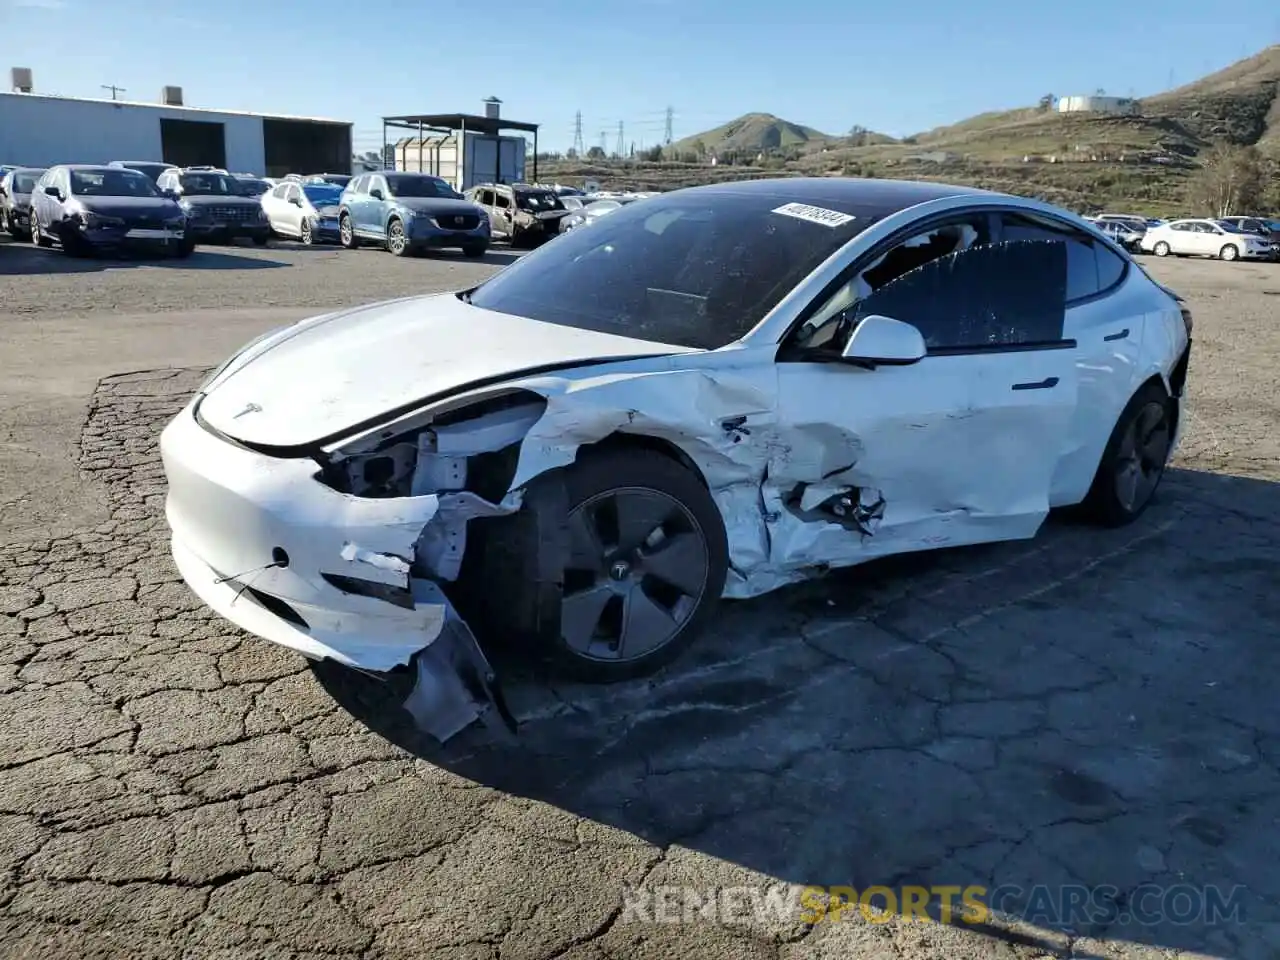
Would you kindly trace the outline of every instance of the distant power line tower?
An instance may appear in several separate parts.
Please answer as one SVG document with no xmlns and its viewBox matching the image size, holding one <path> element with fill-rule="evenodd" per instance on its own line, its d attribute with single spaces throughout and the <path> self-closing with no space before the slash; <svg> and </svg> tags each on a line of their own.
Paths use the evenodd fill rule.
<svg viewBox="0 0 1280 960">
<path fill-rule="evenodd" d="M 620 120 L 618 123 L 615 155 L 619 157 L 623 157 L 625 152 L 624 143 L 624 123 Z"/>
<path fill-rule="evenodd" d="M 580 110 L 575 113 L 575 121 L 573 147 L 574 154 L 581 157 L 585 151 L 583 137 L 582 114 Z"/>
<path fill-rule="evenodd" d="M 602 153 L 607 153 L 607 140 L 608 134 L 606 130 L 601 130 L 599 134 L 599 146 Z"/>
<path fill-rule="evenodd" d="M 664 145 L 671 144 L 673 137 L 673 124 L 674 110 L 672 106 L 667 106 L 665 113 Z"/>
</svg>

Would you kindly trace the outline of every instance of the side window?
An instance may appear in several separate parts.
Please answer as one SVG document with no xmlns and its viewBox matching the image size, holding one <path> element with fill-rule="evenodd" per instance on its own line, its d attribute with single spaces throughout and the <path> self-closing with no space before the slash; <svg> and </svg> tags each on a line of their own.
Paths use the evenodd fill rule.
<svg viewBox="0 0 1280 960">
<path fill-rule="evenodd" d="M 917 267 L 957 251 L 990 243 L 989 218 L 984 214 L 952 220 L 944 220 L 905 238 L 871 260 L 856 265 L 851 273 L 839 281 L 838 287 L 805 322 L 794 337 L 794 345 L 804 349 L 841 350 L 851 330 L 851 307 Z"/>
<path fill-rule="evenodd" d="M 1002 218 L 1002 241 L 1033 240 L 1059 241 L 1065 244 L 1067 251 L 1067 301 L 1073 301 L 1093 296 L 1104 288 L 1100 282 L 1096 251 L 1099 245 L 1086 235 L 1068 227 L 1048 220 L 1021 215 L 1003 214 Z"/>
<path fill-rule="evenodd" d="M 349 185 L 349 190 L 352 195 L 359 195 L 365 193 L 367 184 L 369 179 L 369 175 L 362 175 Z"/>
<path fill-rule="evenodd" d="M 1094 244 L 1097 265 L 1099 289 L 1103 291 L 1110 289 L 1119 283 L 1125 275 L 1128 265 L 1124 259 L 1109 249 L 1099 244 Z"/>
<path fill-rule="evenodd" d="M 284 200 L 288 189 L 288 184 L 281 184 L 272 189 L 271 196 L 276 199 Z"/>
<path fill-rule="evenodd" d="M 481 189 L 478 194 L 476 203 L 487 206 L 492 206 L 494 202 L 493 192 L 488 189 Z"/>
<path fill-rule="evenodd" d="M 496 207 L 503 209 L 511 208 L 511 200 L 509 196 L 502 192 L 496 194 Z"/>
<path fill-rule="evenodd" d="M 963 351 L 993 347 L 1055 343 L 1063 337 L 1069 259 L 1065 243 L 1034 239 L 976 246 L 932 260 L 891 281 L 858 303 L 850 330 L 865 317 L 878 314 L 912 324 L 919 329 L 930 352 Z"/>
<path fill-rule="evenodd" d="M 289 188 L 286 200 L 291 203 L 296 200 L 300 201 L 302 196 L 300 188 L 295 185 L 289 186 Z"/>
</svg>

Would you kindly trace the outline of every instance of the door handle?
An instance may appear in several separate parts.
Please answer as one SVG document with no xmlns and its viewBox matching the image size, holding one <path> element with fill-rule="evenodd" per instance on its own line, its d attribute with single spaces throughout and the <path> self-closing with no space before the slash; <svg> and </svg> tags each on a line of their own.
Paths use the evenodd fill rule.
<svg viewBox="0 0 1280 960">
<path fill-rule="evenodd" d="M 1109 342 L 1122 340 L 1127 338 L 1129 334 L 1129 329 L 1126 328 L 1116 333 L 1107 335 L 1103 337 L 1104 342 Z"/>
<path fill-rule="evenodd" d="M 1012 385 L 1012 390 L 1025 390 L 1050 389 L 1056 386 L 1059 381 L 1059 377 L 1049 377 L 1041 381 L 1035 382 L 1017 383 Z"/>
</svg>

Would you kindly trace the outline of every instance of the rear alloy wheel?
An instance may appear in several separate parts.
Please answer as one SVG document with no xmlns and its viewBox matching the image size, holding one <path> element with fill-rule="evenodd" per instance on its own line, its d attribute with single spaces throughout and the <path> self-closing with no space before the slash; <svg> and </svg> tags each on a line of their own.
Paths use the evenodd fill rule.
<svg viewBox="0 0 1280 960">
<path fill-rule="evenodd" d="M 1239 255 L 1239 248 L 1234 244 L 1225 244 L 1219 254 L 1220 259 L 1227 261 L 1233 261 L 1237 259 Z"/>
<path fill-rule="evenodd" d="M 312 227 L 309 220 L 303 220 L 300 233 L 301 242 L 305 245 L 314 245 L 314 239 Z"/>
<path fill-rule="evenodd" d="M 398 219 L 394 218 L 388 222 L 386 246 L 389 252 L 394 256 L 403 257 L 409 252 L 409 245 L 403 222 Z"/>
<path fill-rule="evenodd" d="M 344 214 L 340 217 L 339 226 L 339 234 L 341 246 L 347 249 L 357 249 L 359 242 L 355 235 L 353 225 L 349 216 Z"/>
<path fill-rule="evenodd" d="M 1166 257 L 1170 252 L 1170 248 L 1168 242 L 1161 241 L 1154 245 L 1153 251 L 1157 257 Z"/>
<path fill-rule="evenodd" d="M 1161 385 L 1153 383 L 1142 388 L 1128 404 L 1114 428 L 1086 503 L 1091 513 L 1103 524 L 1114 527 L 1123 526 L 1137 519 L 1150 503 L 1164 474 L 1174 436 L 1174 403 Z"/>
</svg>

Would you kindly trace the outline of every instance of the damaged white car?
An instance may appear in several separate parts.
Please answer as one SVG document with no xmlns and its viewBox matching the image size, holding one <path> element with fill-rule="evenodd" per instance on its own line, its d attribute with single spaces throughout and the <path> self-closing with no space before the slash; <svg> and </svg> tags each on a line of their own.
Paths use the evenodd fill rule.
<svg viewBox="0 0 1280 960">
<path fill-rule="evenodd" d="M 472 290 L 381 303 L 306 320 L 253 341 L 211 376 L 161 438 L 175 561 L 187 583 L 213 610 L 252 633 L 311 657 L 406 681 L 406 706 L 422 728 L 444 741 L 477 719 L 509 721 L 481 643 L 505 637 L 536 646 L 581 677 L 603 682 L 638 675 L 670 660 L 693 639 L 721 597 L 752 597 L 820 572 L 895 553 L 1034 536 L 1051 508 L 1084 503 L 1106 524 L 1129 522 L 1146 508 L 1176 443 L 1191 337 L 1191 314 L 1115 245 L 1072 214 L 1029 200 L 936 184 L 830 178 L 763 180 L 680 190 L 631 205 L 524 258 Z"/>
</svg>

